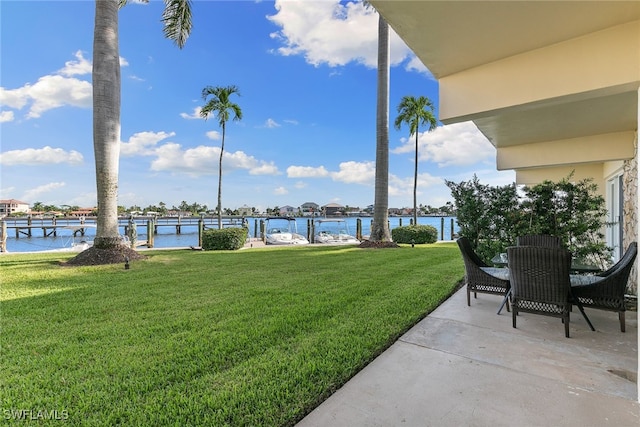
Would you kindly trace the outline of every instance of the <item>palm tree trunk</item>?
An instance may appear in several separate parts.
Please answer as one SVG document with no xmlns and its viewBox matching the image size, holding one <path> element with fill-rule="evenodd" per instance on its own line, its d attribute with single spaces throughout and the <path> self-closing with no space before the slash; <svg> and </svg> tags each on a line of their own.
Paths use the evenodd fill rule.
<svg viewBox="0 0 640 427">
<path fill-rule="evenodd" d="M 224 121 L 222 124 L 222 138 L 220 155 L 219 160 L 219 180 L 218 184 L 217 205 L 217 212 L 219 229 L 222 229 L 222 216 L 221 212 L 222 208 L 221 196 L 222 190 L 221 192 L 222 182 L 222 164 L 225 138 L 226 128 Z"/>
<path fill-rule="evenodd" d="M 417 190 L 418 168 L 418 130 L 416 127 L 415 155 L 414 177 L 413 200 L 413 225 L 417 225 Z"/>
<path fill-rule="evenodd" d="M 376 131 L 376 158 L 374 214 L 370 237 L 371 242 L 391 242 L 391 236 L 388 224 L 388 201 L 389 135 L 389 28 L 387 22 L 379 15 L 378 43 L 377 96 Z"/>
<path fill-rule="evenodd" d="M 121 241 L 119 236 L 117 210 L 118 176 L 119 161 L 121 84 L 120 73 L 118 32 L 119 0 L 96 0 L 96 6 L 93 51 L 93 134 L 97 195 L 97 228 L 94 243 L 95 248 L 110 248 L 119 245 Z"/>
</svg>

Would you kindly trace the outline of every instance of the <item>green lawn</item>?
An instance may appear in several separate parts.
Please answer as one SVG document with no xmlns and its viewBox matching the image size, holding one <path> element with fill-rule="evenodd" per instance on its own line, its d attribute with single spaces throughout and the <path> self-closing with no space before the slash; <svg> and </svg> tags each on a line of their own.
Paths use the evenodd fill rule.
<svg viewBox="0 0 640 427">
<path fill-rule="evenodd" d="M 183 250 L 145 251 L 150 259 L 133 262 L 129 271 L 120 265 L 85 267 L 61 267 L 57 262 L 73 255 L 47 254 L 0 255 L 1 347 L 1 420 L 40 418 L 36 425 L 60 424 L 45 418 L 65 418 L 68 425 L 183 426 L 292 426 L 451 294 L 465 273 L 457 245 L 446 243 L 393 249 L 360 249 L 353 247 L 301 247 L 202 252 Z"/>
</svg>

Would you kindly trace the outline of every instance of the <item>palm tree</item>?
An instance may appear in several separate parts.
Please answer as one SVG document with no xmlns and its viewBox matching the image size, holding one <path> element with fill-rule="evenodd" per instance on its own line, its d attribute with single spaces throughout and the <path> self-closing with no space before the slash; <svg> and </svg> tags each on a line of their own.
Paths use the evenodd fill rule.
<svg viewBox="0 0 640 427">
<path fill-rule="evenodd" d="M 217 201 L 217 205 L 218 225 L 221 230 L 222 222 L 221 216 L 222 208 L 221 196 L 222 174 L 222 163 L 224 148 L 226 129 L 226 123 L 231 117 L 233 113 L 233 120 L 238 121 L 242 119 L 242 111 L 238 105 L 230 101 L 230 96 L 235 93 L 240 96 L 238 87 L 232 85 L 225 87 L 216 87 L 208 86 L 203 89 L 202 96 L 205 102 L 210 95 L 211 99 L 202 107 L 200 114 L 206 121 L 210 114 L 216 115 L 222 131 L 221 149 L 219 159 L 219 175 Z"/>
<path fill-rule="evenodd" d="M 128 0 L 95 0 L 95 10 L 92 78 L 93 84 L 93 137 L 96 174 L 97 200 L 98 206 L 96 235 L 93 246 L 98 249 L 114 248 L 121 244 L 118 228 L 118 205 L 117 207 L 120 128 L 121 80 L 120 75 L 118 25 L 118 11 Z M 191 31 L 191 0 L 165 0 L 165 9 L 162 16 L 165 36 L 175 42 L 179 48 L 183 47 Z"/>
<path fill-rule="evenodd" d="M 370 240 L 374 242 L 391 242 L 391 235 L 388 223 L 388 189 L 389 179 L 388 175 L 389 163 L 389 71 L 390 64 L 389 57 L 389 26 L 379 13 L 378 35 L 377 95 L 376 126 L 376 160 L 374 213 L 370 236 Z"/>
<path fill-rule="evenodd" d="M 437 120 L 434 114 L 434 108 L 433 104 L 429 98 L 422 96 L 416 98 L 412 96 L 404 96 L 397 108 L 398 114 L 394 122 L 396 130 L 400 130 L 402 124 L 405 123 L 409 126 L 410 135 L 415 135 L 415 154 L 414 177 L 413 200 L 413 223 L 417 226 L 417 190 L 418 168 L 418 149 L 419 129 L 421 125 L 428 125 L 428 132 L 437 128 Z"/>
</svg>

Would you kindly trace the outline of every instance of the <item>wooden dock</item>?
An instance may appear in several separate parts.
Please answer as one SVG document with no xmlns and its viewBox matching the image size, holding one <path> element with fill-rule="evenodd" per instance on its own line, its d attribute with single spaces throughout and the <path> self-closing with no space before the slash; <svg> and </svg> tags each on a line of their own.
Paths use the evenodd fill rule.
<svg viewBox="0 0 640 427">
<path fill-rule="evenodd" d="M 0 237 L 0 252 L 6 252 L 6 240 L 10 232 L 14 235 L 16 239 L 23 237 L 30 238 L 38 231 L 38 237 L 57 237 L 59 230 L 74 227 L 74 236 L 79 235 L 84 236 L 88 228 L 95 228 L 97 223 L 97 217 L 65 217 L 61 218 L 51 217 L 6 217 L 1 220 Z M 217 216 L 166 217 L 144 216 L 128 216 L 117 219 L 123 236 L 136 237 L 138 227 L 146 228 L 147 242 L 136 242 L 137 238 L 131 239 L 134 246 L 141 246 L 153 247 L 154 235 L 158 234 L 160 228 L 170 227 L 174 229 L 176 234 L 181 234 L 184 227 L 197 227 L 199 231 L 215 228 L 219 228 Z M 222 228 L 233 227 L 241 227 L 243 223 L 243 218 L 235 216 L 222 216 Z M 254 230 L 258 230 L 258 218 L 256 222 Z"/>
</svg>

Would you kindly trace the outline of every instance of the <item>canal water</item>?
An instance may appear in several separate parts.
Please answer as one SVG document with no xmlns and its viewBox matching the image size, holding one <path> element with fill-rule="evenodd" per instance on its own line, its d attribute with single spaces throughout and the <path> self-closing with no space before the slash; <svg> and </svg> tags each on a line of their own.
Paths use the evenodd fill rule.
<svg viewBox="0 0 640 427">
<path fill-rule="evenodd" d="M 31 237 L 22 235 L 17 239 L 12 230 L 7 233 L 7 253 L 22 252 L 32 252 L 58 249 L 68 246 L 72 239 L 71 230 L 58 229 L 57 237 L 44 237 L 41 228 L 33 228 Z M 181 234 L 176 234 L 176 228 L 172 226 L 164 226 L 158 227 L 158 233 L 154 236 L 154 248 L 190 247 L 198 245 L 198 227 L 195 223 L 191 225 L 181 224 Z M 453 233 L 459 233 L 459 228 L 454 218 L 448 217 L 418 217 L 418 224 L 434 226 L 438 231 L 438 240 L 452 240 L 451 233 L 453 227 Z M 260 237 L 258 231 L 256 235 L 256 226 L 259 231 L 260 224 L 266 218 L 246 218 L 249 225 L 249 232 L 251 237 Z M 389 217 L 390 229 L 400 226 L 407 226 L 412 222 L 412 217 Z M 296 218 L 297 231 L 304 235 L 307 233 L 309 218 Z M 371 217 L 360 218 L 362 229 L 362 233 L 365 237 L 370 234 Z M 358 218 L 354 217 L 345 218 L 350 234 L 355 235 Z M 138 241 L 147 241 L 146 225 L 137 225 Z M 95 229 L 89 228 L 82 239 L 93 240 Z M 123 226 L 120 232 L 124 234 Z"/>
</svg>

